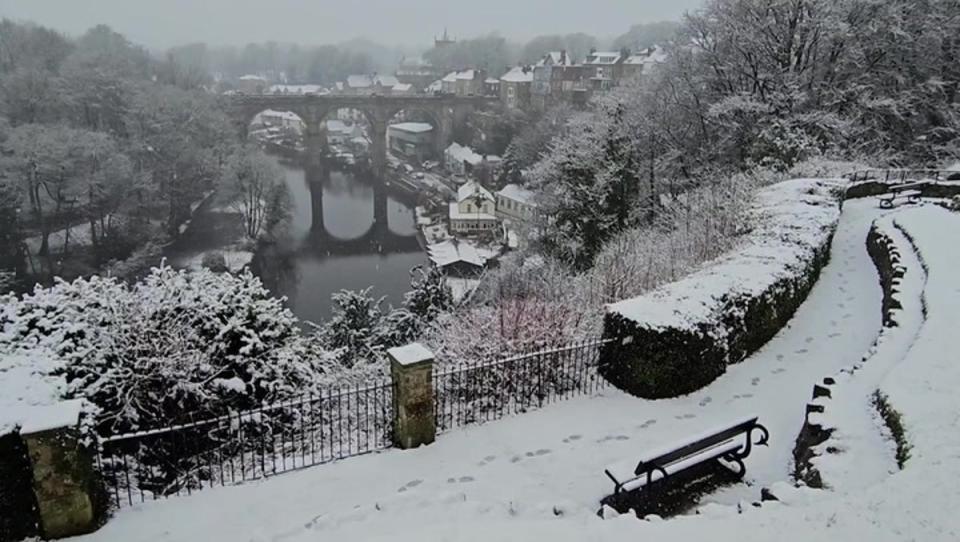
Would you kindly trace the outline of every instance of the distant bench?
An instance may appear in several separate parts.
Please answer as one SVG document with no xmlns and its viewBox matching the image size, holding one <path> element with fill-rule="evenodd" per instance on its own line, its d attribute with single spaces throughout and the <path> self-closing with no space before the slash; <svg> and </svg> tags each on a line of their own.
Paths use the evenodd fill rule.
<svg viewBox="0 0 960 542">
<path fill-rule="evenodd" d="M 737 476 L 742 478 L 746 470 L 743 460 L 750 454 L 754 445 L 767 445 L 769 434 L 766 428 L 758 423 L 758 417 L 754 416 L 737 420 L 667 446 L 642 453 L 634 468 L 632 461 L 628 464 L 619 464 L 605 468 L 605 473 L 615 484 L 614 495 L 641 490 L 655 484 L 666 483 L 679 474 L 699 466 L 704 466 L 724 460 L 738 466 Z M 754 443 L 753 436 L 755 431 L 760 431 L 760 438 Z"/>
<path fill-rule="evenodd" d="M 912 182 L 892 185 L 887 193 L 879 197 L 880 203 L 880 207 L 887 209 L 893 208 L 894 204 L 897 199 L 904 199 L 911 203 L 915 203 L 919 201 L 922 194 L 919 188 L 923 187 L 926 183 L 922 182 Z"/>
</svg>

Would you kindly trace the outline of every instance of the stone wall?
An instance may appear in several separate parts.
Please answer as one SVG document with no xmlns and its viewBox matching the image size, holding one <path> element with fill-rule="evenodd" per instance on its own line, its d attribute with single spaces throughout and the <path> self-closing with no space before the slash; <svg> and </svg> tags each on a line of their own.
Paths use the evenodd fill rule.
<svg viewBox="0 0 960 542">
<path fill-rule="evenodd" d="M 812 181 L 790 181 L 766 189 L 760 195 L 757 213 L 761 219 L 742 247 L 698 273 L 646 295 L 609 306 L 605 318 L 605 337 L 617 339 L 604 347 L 600 360 L 600 373 L 616 387 L 634 395 L 647 398 L 668 398 L 692 392 L 705 386 L 724 373 L 728 365 L 740 362 L 776 335 L 803 302 L 829 258 L 832 236 L 839 218 L 841 195 L 835 184 Z"/>
</svg>

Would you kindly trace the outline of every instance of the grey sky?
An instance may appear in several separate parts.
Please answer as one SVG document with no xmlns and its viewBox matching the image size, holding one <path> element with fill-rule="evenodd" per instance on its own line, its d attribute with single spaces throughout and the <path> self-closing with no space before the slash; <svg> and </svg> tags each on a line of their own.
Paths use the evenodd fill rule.
<svg viewBox="0 0 960 542">
<path fill-rule="evenodd" d="M 537 35 L 582 31 L 604 38 L 624 33 L 634 23 L 679 18 L 684 11 L 697 7 L 702 0 L 0 0 L 0 16 L 29 20 L 75 35 L 98 23 L 104 23 L 125 34 L 132 40 L 153 48 L 200 41 L 216 44 L 234 44 L 271 40 L 309 44 L 334 43 L 356 37 L 366 37 L 387 45 L 426 46 L 446 25 L 456 37 L 470 37 L 495 30 L 508 39 L 525 40 Z"/>
</svg>

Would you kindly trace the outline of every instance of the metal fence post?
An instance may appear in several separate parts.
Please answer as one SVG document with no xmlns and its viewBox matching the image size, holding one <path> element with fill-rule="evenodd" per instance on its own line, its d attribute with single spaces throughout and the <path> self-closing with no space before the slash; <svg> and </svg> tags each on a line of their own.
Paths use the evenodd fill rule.
<svg viewBox="0 0 960 542">
<path fill-rule="evenodd" d="M 394 386 L 393 401 L 393 414 L 394 418 L 393 435 L 394 444 L 401 449 L 408 449 L 432 443 L 436 436 L 436 425 L 433 411 L 434 405 L 433 372 L 434 354 L 419 343 L 414 343 L 407 346 L 392 348 L 387 351 L 391 366 L 391 374 Z"/>
</svg>

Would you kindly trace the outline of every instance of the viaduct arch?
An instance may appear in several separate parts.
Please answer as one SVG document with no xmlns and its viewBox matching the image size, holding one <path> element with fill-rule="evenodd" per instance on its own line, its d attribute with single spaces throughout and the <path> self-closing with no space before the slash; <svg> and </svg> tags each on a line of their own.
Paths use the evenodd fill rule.
<svg viewBox="0 0 960 542">
<path fill-rule="evenodd" d="M 430 116 L 436 124 L 435 145 L 441 158 L 443 150 L 451 143 L 455 127 L 461 126 L 474 110 L 496 103 L 498 99 L 493 97 L 442 95 L 438 96 L 420 95 L 332 95 L 237 95 L 230 98 L 229 110 L 239 136 L 245 140 L 250 123 L 257 114 L 268 109 L 293 112 L 301 118 L 306 126 L 304 137 L 309 154 L 317 155 L 326 145 L 323 123 L 328 114 L 340 109 L 354 109 L 363 113 L 371 127 L 371 163 L 374 175 L 382 180 L 386 170 L 387 134 L 388 123 L 400 111 L 420 111 Z"/>
</svg>

